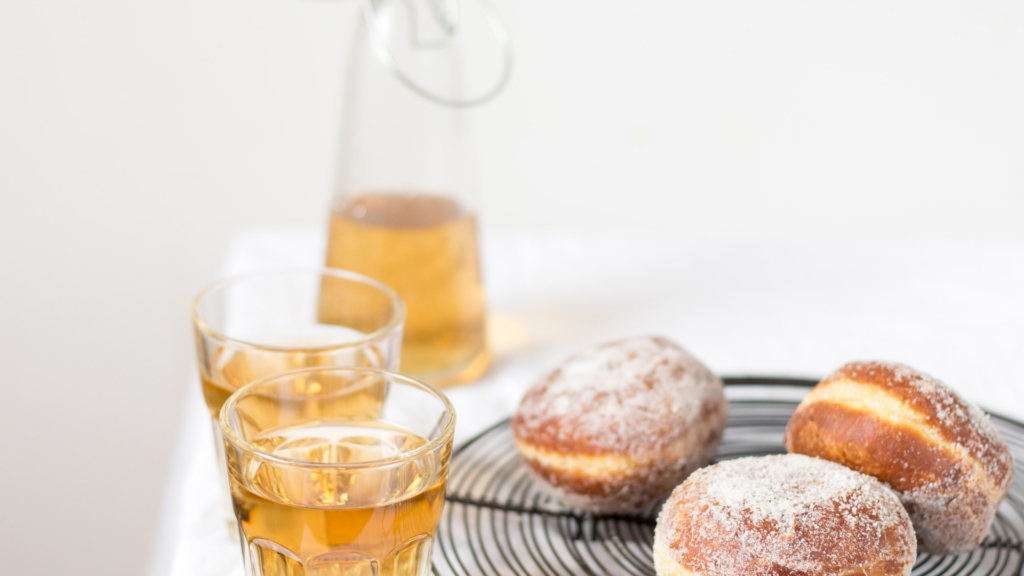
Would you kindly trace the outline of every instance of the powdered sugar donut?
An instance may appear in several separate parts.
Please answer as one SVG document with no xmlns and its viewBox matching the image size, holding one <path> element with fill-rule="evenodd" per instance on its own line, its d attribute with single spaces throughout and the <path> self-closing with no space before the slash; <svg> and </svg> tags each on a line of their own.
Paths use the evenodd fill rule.
<svg viewBox="0 0 1024 576">
<path fill-rule="evenodd" d="M 922 551 L 939 555 L 973 550 L 984 539 L 1000 502 L 1005 498 L 1015 475 L 1012 453 L 987 416 L 944 384 L 909 367 L 891 363 L 857 362 L 842 366 L 819 383 L 800 404 L 789 422 L 786 435 L 787 450 L 831 460 L 875 477 L 895 489 L 913 521 Z"/>
<path fill-rule="evenodd" d="M 908 576 L 916 559 L 916 541 L 910 519 L 894 493 L 875 479 L 831 462 L 799 455 L 782 455 L 736 459 L 698 470 L 674 491 L 660 512 L 655 532 L 654 559 L 658 576 L 780 576 L 803 575 L 826 576 Z"/>
<path fill-rule="evenodd" d="M 542 378 L 525 395 L 512 423 L 516 444 L 525 462 L 562 502 L 574 507 L 597 512 L 634 512 L 664 496 L 694 470 L 711 462 L 725 426 L 727 408 L 722 381 L 682 348 L 664 338 L 640 337 L 604 344 L 578 353 Z"/>
</svg>

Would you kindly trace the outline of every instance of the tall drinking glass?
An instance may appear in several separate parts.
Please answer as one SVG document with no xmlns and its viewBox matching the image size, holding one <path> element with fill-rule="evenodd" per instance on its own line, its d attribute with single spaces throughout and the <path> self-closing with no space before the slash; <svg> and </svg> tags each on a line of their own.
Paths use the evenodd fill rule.
<svg viewBox="0 0 1024 576">
<path fill-rule="evenodd" d="M 202 291 L 194 301 L 192 312 L 203 395 L 212 419 L 217 453 L 223 471 L 223 444 L 217 422 L 222 405 L 235 390 L 259 378 L 299 368 L 326 366 L 359 366 L 392 370 L 398 367 L 405 311 L 404 304 L 394 291 L 377 281 L 353 272 L 326 268 L 297 268 L 256 272 L 220 280 Z"/>
<path fill-rule="evenodd" d="M 454 408 L 436 388 L 404 376 L 376 369 L 335 367 L 297 370 L 261 379 L 240 389 L 224 403 L 219 422 L 224 440 L 233 505 L 240 532 L 244 562 L 248 576 L 356 575 L 361 576 L 425 576 L 429 574 L 433 538 L 442 510 L 455 421 Z"/>
</svg>

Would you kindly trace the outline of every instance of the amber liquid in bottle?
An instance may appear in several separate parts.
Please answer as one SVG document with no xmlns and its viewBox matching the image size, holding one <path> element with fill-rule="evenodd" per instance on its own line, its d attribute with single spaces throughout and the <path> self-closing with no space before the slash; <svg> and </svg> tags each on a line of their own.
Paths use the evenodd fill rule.
<svg viewBox="0 0 1024 576">
<path fill-rule="evenodd" d="M 407 311 L 401 355 L 401 371 L 442 387 L 475 380 L 487 366 L 489 357 L 486 345 L 484 296 L 480 276 L 475 217 L 453 200 L 439 196 L 374 193 L 358 196 L 336 208 L 331 217 L 326 265 L 368 275 L 395 289 L 406 303 Z M 321 305 L 322 321 L 330 321 L 329 304 L 325 300 Z M 330 297 L 325 291 L 321 299 Z"/>
</svg>

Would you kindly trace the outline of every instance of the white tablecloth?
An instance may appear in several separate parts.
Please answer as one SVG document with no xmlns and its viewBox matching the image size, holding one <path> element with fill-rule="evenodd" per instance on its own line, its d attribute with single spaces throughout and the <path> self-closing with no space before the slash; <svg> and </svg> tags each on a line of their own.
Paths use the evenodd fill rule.
<svg viewBox="0 0 1024 576">
<path fill-rule="evenodd" d="M 458 413 L 457 444 L 513 412 L 523 391 L 541 372 L 582 346 L 628 335 L 663 334 L 684 345 L 720 375 L 781 375 L 817 377 L 853 359 L 887 359 L 907 363 L 941 378 L 984 407 L 1024 420 L 1024 240 L 865 240 L 837 232 L 834 238 L 687 244 L 639 238 L 503 236 L 484 236 L 482 251 L 495 362 L 480 382 L 448 391 Z M 197 382 L 191 382 L 151 574 L 181 576 L 242 576 L 239 546 L 229 538 L 218 498 L 219 486 L 208 422 Z M 324 231 L 318 230 L 250 232 L 235 239 L 227 259 L 226 274 L 277 265 L 318 264 L 323 260 Z"/>
</svg>

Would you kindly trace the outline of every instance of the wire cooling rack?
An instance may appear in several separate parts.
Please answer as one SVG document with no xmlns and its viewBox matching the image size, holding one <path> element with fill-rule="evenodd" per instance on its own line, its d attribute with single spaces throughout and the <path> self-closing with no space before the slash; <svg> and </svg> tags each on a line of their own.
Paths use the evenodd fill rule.
<svg viewBox="0 0 1024 576">
<path fill-rule="evenodd" d="M 636 515 L 595 515 L 567 508 L 548 496 L 536 485 L 514 447 L 509 419 L 490 428 L 458 448 L 452 456 L 447 499 L 436 538 L 433 571 L 436 576 L 518 575 L 529 576 L 587 575 L 653 576 L 653 533 L 659 504 Z M 788 420 L 802 397 L 816 380 L 745 377 L 725 379 L 729 408 L 728 424 L 715 461 L 751 456 L 784 453 L 783 436 Z M 972 552 L 951 556 L 919 555 L 912 576 L 1024 576 L 1024 430 L 1024 423 L 995 415 L 991 418 L 1012 449 L 1017 465 L 1015 481 L 984 543 Z"/>
</svg>

